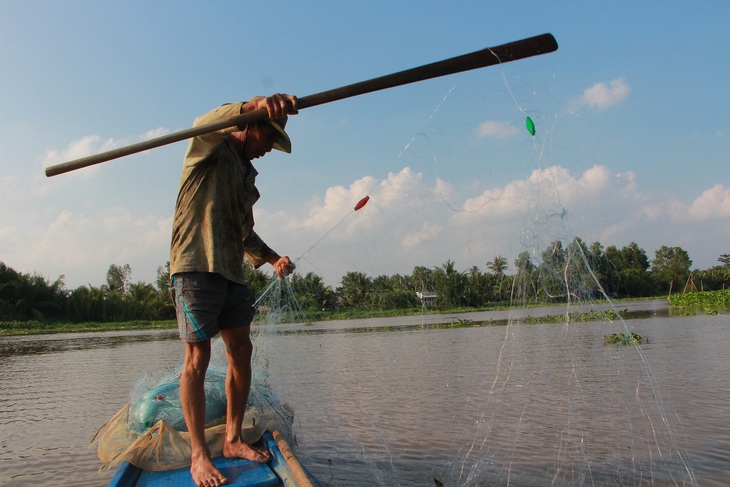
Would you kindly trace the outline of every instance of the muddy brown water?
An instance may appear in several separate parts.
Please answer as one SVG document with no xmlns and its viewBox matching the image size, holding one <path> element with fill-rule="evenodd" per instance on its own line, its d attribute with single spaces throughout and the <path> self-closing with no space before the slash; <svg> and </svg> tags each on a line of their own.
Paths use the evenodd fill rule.
<svg viewBox="0 0 730 487">
<path fill-rule="evenodd" d="M 430 486 L 437 479 L 447 486 L 486 485 L 662 485 L 730 486 L 730 315 L 672 316 L 663 301 L 615 305 L 634 314 L 626 321 L 523 325 L 513 321 L 528 315 L 556 314 L 555 308 L 469 314 L 277 325 L 257 339 L 257 360 L 265 364 L 266 379 L 278 397 L 295 411 L 296 448 L 301 461 L 326 485 Z M 147 373 L 174 370 L 181 363 L 182 347 L 174 331 L 139 331 L 0 337 L 0 486 L 48 485 L 63 486 L 107 485 L 114 471 L 102 471 L 94 448 L 87 447 L 96 430 L 129 400 L 131 388 Z M 604 334 L 631 330 L 649 340 L 639 347 L 604 345 Z M 511 320 L 509 326 L 433 327 L 434 323 L 458 323 Z"/>
</svg>

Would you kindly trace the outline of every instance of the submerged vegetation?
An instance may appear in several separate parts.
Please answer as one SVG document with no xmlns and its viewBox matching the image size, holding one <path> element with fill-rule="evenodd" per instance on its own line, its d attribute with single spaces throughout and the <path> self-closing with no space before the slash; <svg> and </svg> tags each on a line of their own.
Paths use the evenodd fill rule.
<svg viewBox="0 0 730 487">
<path fill-rule="evenodd" d="M 437 267 L 416 266 L 410 275 L 383 275 L 375 277 L 356 271 L 346 272 L 336 289 L 325 284 L 323 278 L 311 272 L 304 274 L 295 273 L 287 282 L 299 308 L 293 311 L 309 322 L 352 318 L 400 316 L 418 313 L 434 313 L 502 309 L 518 305 L 522 307 L 578 301 L 666 296 L 670 294 L 670 302 L 677 308 L 690 309 L 690 304 L 711 313 L 730 301 L 730 255 L 724 253 L 718 260 L 721 264 L 710 269 L 689 271 L 692 263 L 686 251 L 678 247 L 661 247 L 651 262 L 644 251 L 634 243 L 619 249 L 613 245 L 605 248 L 597 241 L 588 246 L 578 237 L 564 245 L 560 240 L 551 243 L 538 257 L 523 251 L 514 262 L 515 274 L 508 274 L 508 260 L 501 255 L 486 263 L 486 272 L 475 266 L 460 272 L 451 259 Z M 105 284 L 98 287 L 89 285 L 70 290 L 65 288 L 63 275 L 52 281 L 40 275 L 20 273 L 0 262 L 0 334 L 98 329 L 169 327 L 174 326 L 174 308 L 169 295 L 169 264 L 158 268 L 156 283 L 131 282 L 131 266 L 111 264 L 107 273 Z M 605 311 L 529 319 L 525 322 L 568 322 L 616 319 L 620 313 Z M 245 264 L 244 274 L 249 287 L 257 296 L 263 293 L 272 277 Z M 459 321 L 453 326 L 470 326 Z"/>
</svg>

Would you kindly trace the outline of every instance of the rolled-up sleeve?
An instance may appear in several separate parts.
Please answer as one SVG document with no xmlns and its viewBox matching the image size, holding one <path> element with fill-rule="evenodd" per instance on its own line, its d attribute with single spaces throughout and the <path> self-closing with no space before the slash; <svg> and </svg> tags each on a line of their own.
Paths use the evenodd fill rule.
<svg viewBox="0 0 730 487">
<path fill-rule="evenodd" d="M 255 231 L 252 231 L 244 240 L 244 254 L 253 267 L 257 269 L 267 262 L 273 257 L 278 257 L 278 254 L 271 249 L 258 235 Z"/>
</svg>

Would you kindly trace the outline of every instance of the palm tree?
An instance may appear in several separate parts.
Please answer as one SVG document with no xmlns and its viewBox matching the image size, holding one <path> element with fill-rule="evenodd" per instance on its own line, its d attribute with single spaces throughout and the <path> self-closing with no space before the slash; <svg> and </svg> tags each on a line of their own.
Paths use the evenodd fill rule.
<svg viewBox="0 0 730 487">
<path fill-rule="evenodd" d="M 96 321 L 101 322 L 107 321 L 107 317 L 105 311 L 105 294 L 103 289 L 90 286 L 81 286 L 70 293 L 68 301 L 69 315 L 71 319 L 76 322 Z"/>
<path fill-rule="evenodd" d="M 417 266 L 413 269 L 410 280 L 413 291 L 420 292 L 430 292 L 434 290 L 434 274 L 433 270 L 423 266 Z"/>
<path fill-rule="evenodd" d="M 350 271 L 342 277 L 341 286 L 338 290 L 344 305 L 353 306 L 363 306 L 366 302 L 367 296 L 371 289 L 372 285 L 372 279 L 362 272 Z"/>
<path fill-rule="evenodd" d="M 372 280 L 372 290 L 375 292 L 386 292 L 394 290 L 393 282 L 389 276 L 385 275 L 380 275 Z"/>
<path fill-rule="evenodd" d="M 50 285 L 45 278 L 37 274 L 31 275 L 18 273 L 16 279 L 2 284 L 3 294 L 9 297 L 9 301 L 20 319 L 44 320 L 56 316 L 60 316 L 65 298 L 65 291 L 63 291 L 63 276 Z"/>
<path fill-rule="evenodd" d="M 127 301 L 125 312 L 126 319 L 130 320 L 141 319 L 155 319 L 159 298 L 159 294 L 153 285 L 141 281 L 134 284 L 130 284 L 126 295 Z"/>
<path fill-rule="evenodd" d="M 318 310 L 332 307 L 334 300 L 331 288 L 325 286 L 323 279 L 319 276 L 309 271 L 305 276 L 296 273 L 292 275 L 291 282 L 292 289 L 301 305 L 304 309 L 314 309 Z"/>
<path fill-rule="evenodd" d="M 466 298 L 466 286 L 467 280 L 464 274 L 458 272 L 453 261 L 447 260 L 440 268 L 434 268 L 434 276 L 436 284 L 436 305 L 442 308 L 446 308 L 458 306 L 465 304 Z"/>
<path fill-rule="evenodd" d="M 514 287 L 514 294 L 513 298 L 519 301 L 528 301 L 535 298 L 537 293 L 537 288 L 534 279 L 536 268 L 532 260 L 528 251 L 523 251 L 518 256 L 514 263 L 517 271 L 514 280 L 513 289 Z"/>
<path fill-rule="evenodd" d="M 467 305 L 473 307 L 477 307 L 484 304 L 485 300 L 487 280 L 485 275 L 480 270 L 477 266 L 472 266 L 468 272 L 468 282 Z"/>
<path fill-rule="evenodd" d="M 508 264 L 507 259 L 501 256 L 495 257 L 493 261 L 486 264 L 488 268 L 494 276 L 500 278 L 504 278 L 505 272 L 508 268 Z"/>
<path fill-rule="evenodd" d="M 487 267 L 491 272 L 499 281 L 498 287 L 496 291 L 497 299 L 501 301 L 503 292 L 503 281 L 505 276 L 505 272 L 508 268 L 507 259 L 500 255 L 500 256 L 495 257 L 493 261 L 487 263 Z"/>
<path fill-rule="evenodd" d="M 260 295 L 266 288 L 270 278 L 264 271 L 255 268 L 245 259 L 242 265 L 243 267 L 244 281 L 251 292 L 256 296 Z"/>
</svg>

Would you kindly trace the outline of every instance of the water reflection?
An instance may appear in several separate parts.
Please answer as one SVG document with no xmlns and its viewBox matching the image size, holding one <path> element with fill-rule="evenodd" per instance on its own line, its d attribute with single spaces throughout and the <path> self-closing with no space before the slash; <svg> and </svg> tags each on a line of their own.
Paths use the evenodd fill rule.
<svg viewBox="0 0 730 487">
<path fill-rule="evenodd" d="M 28 335 L 3 337 L 0 341 L 0 358 L 11 356 L 53 353 L 77 350 L 100 349 L 113 348 L 133 343 L 153 341 L 179 339 L 176 330 L 154 330 L 150 331 L 98 332 L 53 334 L 45 335 Z"/>
</svg>

